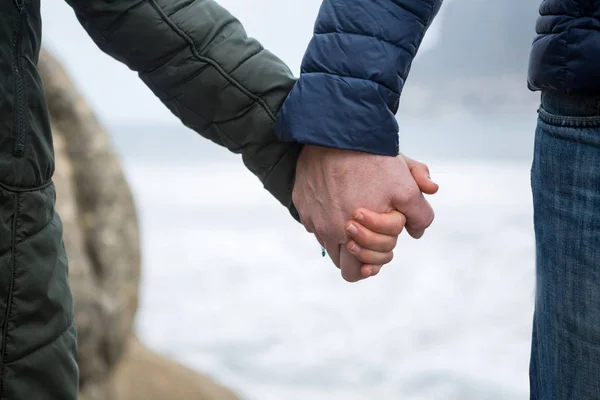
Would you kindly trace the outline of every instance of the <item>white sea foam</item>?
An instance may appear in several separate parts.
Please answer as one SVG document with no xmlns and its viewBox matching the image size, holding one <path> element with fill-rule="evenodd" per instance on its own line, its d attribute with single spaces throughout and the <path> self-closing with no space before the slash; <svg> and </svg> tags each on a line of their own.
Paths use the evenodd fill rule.
<svg viewBox="0 0 600 400">
<path fill-rule="evenodd" d="M 144 277 L 138 328 L 143 339 L 153 346 L 214 377 L 238 391 L 245 399 L 268 400 L 454 400 L 527 399 L 527 376 L 534 279 L 534 247 L 528 165 L 522 163 L 431 163 L 432 175 L 441 185 L 440 193 L 430 199 L 436 210 L 436 221 L 421 241 L 401 238 L 395 261 L 376 278 L 356 285 L 345 284 L 332 264 L 320 257 L 320 246 L 287 213 L 240 164 L 231 163 L 202 165 L 127 164 L 127 171 L 139 205 L 143 231 Z"/>
</svg>

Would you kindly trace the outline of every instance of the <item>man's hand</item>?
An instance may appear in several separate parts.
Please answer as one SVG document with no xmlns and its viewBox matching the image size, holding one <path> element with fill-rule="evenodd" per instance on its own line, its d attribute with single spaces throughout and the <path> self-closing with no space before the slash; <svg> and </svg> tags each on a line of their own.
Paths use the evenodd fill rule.
<svg viewBox="0 0 600 400">
<path fill-rule="evenodd" d="M 293 196 L 293 201 L 307 230 L 315 235 L 317 239 L 326 249 L 336 266 L 340 267 L 344 279 L 350 282 L 355 282 L 363 278 L 361 271 L 362 262 L 345 248 L 348 238 L 345 228 L 346 221 L 351 219 L 356 208 L 361 207 L 379 213 L 388 213 L 394 210 L 400 211 L 406 218 L 406 231 L 415 238 L 421 238 L 426 228 L 433 222 L 434 213 L 411 174 L 411 169 L 423 165 L 401 156 L 396 157 L 382 156 L 359 152 L 306 145 L 298 160 Z"/>
</svg>

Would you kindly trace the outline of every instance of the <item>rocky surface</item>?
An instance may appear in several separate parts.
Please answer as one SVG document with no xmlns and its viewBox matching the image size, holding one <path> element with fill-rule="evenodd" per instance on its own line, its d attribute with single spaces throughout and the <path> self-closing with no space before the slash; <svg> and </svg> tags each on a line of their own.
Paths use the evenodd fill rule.
<svg viewBox="0 0 600 400">
<path fill-rule="evenodd" d="M 141 269 L 140 240 L 134 200 L 108 136 L 89 107 L 57 60 L 45 50 L 40 57 L 39 67 L 44 83 L 53 128 L 56 156 L 57 209 L 63 220 L 65 245 L 69 256 L 69 276 L 75 298 L 76 319 L 78 327 L 78 358 L 81 374 L 80 385 L 80 400 L 234 400 L 238 397 L 207 378 L 147 349 L 136 337 L 133 324 L 138 305 L 138 293 Z"/>
</svg>

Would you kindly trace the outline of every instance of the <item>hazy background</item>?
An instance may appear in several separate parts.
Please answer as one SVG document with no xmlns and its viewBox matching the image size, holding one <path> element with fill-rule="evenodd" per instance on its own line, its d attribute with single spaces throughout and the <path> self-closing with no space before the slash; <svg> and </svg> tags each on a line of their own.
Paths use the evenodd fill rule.
<svg viewBox="0 0 600 400">
<path fill-rule="evenodd" d="M 134 74 L 96 48 L 63 0 L 43 0 L 45 43 L 59 56 L 105 125 L 111 130 L 139 205 L 143 237 L 144 281 L 138 326 L 141 337 L 154 347 L 213 375 L 248 399 L 270 400 L 323 399 L 371 400 L 376 399 L 526 399 L 530 322 L 533 294 L 533 245 L 529 169 L 538 96 L 526 90 L 527 60 L 540 0 L 447 0 L 426 38 L 404 91 L 398 116 L 402 151 L 428 163 L 442 190 L 432 200 L 438 219 L 421 241 L 401 240 L 395 261 L 376 279 L 356 285 L 344 284 L 335 268 L 320 256 L 319 246 L 260 185 L 237 158 L 183 127 Z M 290 65 L 296 75 L 321 1 L 317 0 L 221 0 L 222 4 L 243 22 L 249 34 Z"/>
</svg>

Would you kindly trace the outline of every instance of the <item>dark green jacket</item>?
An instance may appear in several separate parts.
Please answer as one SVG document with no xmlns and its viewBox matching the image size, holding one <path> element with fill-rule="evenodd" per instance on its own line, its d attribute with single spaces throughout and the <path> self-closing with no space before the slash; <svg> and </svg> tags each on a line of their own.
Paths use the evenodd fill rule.
<svg viewBox="0 0 600 400">
<path fill-rule="evenodd" d="M 41 38 L 40 0 L 2 0 L 0 6 L 0 400 L 71 400 L 77 398 L 78 372 L 76 361 L 76 331 L 73 320 L 73 302 L 67 279 L 68 271 L 60 220 L 55 211 L 55 190 L 52 181 L 54 162 L 50 124 L 41 81 L 37 69 Z M 286 65 L 246 35 L 240 23 L 212 0 L 68 0 L 82 24 L 101 49 L 139 73 L 142 80 L 184 124 L 220 145 L 241 154 L 246 165 L 275 197 L 292 211 L 291 196 L 298 145 L 277 142 L 272 130 L 278 110 L 295 82 Z M 109 75 L 97 79 L 110 79 Z"/>
</svg>

